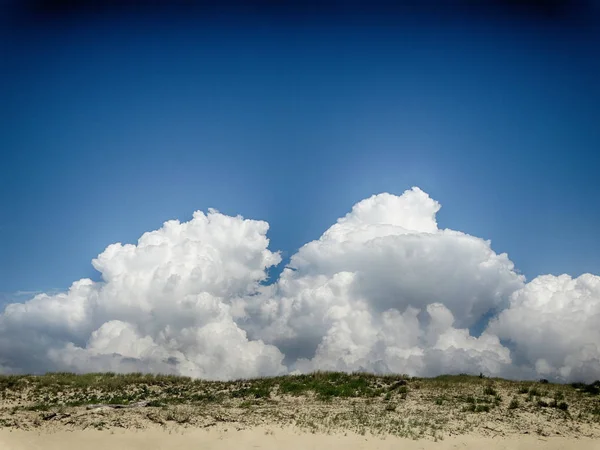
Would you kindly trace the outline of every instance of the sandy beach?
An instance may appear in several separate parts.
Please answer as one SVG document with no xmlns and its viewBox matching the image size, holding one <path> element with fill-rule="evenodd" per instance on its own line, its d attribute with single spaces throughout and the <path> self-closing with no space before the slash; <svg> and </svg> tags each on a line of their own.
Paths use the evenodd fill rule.
<svg viewBox="0 0 600 450">
<path fill-rule="evenodd" d="M 478 435 L 469 435 L 448 437 L 436 442 L 428 440 L 414 440 L 391 436 L 384 437 L 362 436 L 354 433 L 336 434 L 308 433 L 288 428 L 257 427 L 240 431 L 223 429 L 203 430 L 181 430 L 177 431 L 154 428 L 143 430 L 120 430 L 108 431 L 86 430 L 47 432 L 13 430 L 0 430 L 0 447 L 4 450 L 65 450 L 78 449 L 101 450 L 109 449 L 114 450 L 168 450 L 208 449 L 212 450 L 239 449 L 322 449 L 335 450 L 356 450 L 360 449 L 385 450 L 389 449 L 424 450 L 464 449 L 511 450 L 541 449 L 554 450 L 600 450 L 600 440 L 588 438 L 542 437 L 536 436 L 485 437 Z"/>
</svg>

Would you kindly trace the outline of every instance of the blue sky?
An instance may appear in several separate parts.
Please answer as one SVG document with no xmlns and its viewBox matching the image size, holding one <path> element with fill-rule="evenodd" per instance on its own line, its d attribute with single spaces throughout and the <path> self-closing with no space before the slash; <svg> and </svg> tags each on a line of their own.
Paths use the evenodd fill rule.
<svg viewBox="0 0 600 450">
<path fill-rule="evenodd" d="M 401 18 L 393 23 L 268 20 L 258 17 L 235 21 L 113 17 L 40 24 L 5 30 L 0 89 L 4 127 L 0 135 L 0 290 L 6 298 L 16 292 L 64 288 L 81 277 L 99 278 L 89 262 L 112 242 L 131 242 L 171 218 L 188 220 L 194 210 L 212 208 L 270 222 L 271 248 L 288 256 L 309 240 L 315 239 L 357 201 L 379 192 L 401 193 L 416 184 L 442 204 L 438 224 L 491 240 L 494 251 L 506 252 L 528 279 L 544 273 L 600 273 L 600 176 L 600 57 L 600 33 L 591 26 L 571 26 L 549 20 L 497 19 L 456 15 L 449 20 L 424 16 Z"/>
</svg>

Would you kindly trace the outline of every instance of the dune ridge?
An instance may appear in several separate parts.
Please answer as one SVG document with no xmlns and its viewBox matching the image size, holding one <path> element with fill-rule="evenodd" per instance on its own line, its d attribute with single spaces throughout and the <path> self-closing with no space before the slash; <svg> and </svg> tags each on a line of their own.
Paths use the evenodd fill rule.
<svg viewBox="0 0 600 450">
<path fill-rule="evenodd" d="M 193 448 L 202 441 L 202 448 L 279 448 L 283 446 L 290 448 L 387 448 L 402 442 L 402 448 L 476 448 L 567 448 L 600 449 L 600 383 L 553 384 L 546 381 L 516 381 L 468 375 L 446 375 L 433 378 L 421 378 L 404 375 L 376 375 L 363 373 L 316 372 L 309 374 L 220 382 L 165 375 L 97 373 L 80 375 L 60 373 L 39 376 L 25 375 L 0 376 L 0 444 L 7 449 L 42 448 L 78 448 L 101 448 Z"/>
</svg>

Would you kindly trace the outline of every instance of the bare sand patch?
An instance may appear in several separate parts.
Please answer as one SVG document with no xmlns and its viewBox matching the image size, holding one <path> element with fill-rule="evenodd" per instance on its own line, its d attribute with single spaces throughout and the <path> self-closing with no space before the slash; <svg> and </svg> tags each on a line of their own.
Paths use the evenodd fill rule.
<svg viewBox="0 0 600 450">
<path fill-rule="evenodd" d="M 77 449 L 100 450 L 176 450 L 201 449 L 214 450 L 237 449 L 293 450 L 299 449 L 357 450 L 361 449 L 380 450 L 402 449 L 409 450 L 443 450 L 447 449 L 498 450 L 525 450 L 533 449 L 556 450 L 600 450 L 600 441 L 592 438 L 578 438 L 528 436 L 488 437 L 477 435 L 466 435 L 450 437 L 436 442 L 429 440 L 415 440 L 393 436 L 380 437 L 372 436 L 364 436 L 354 433 L 337 433 L 333 434 L 309 433 L 292 428 L 256 427 L 242 430 L 219 428 L 207 430 L 191 429 L 170 430 L 155 427 L 142 430 L 116 430 L 112 431 L 82 430 L 49 432 L 45 431 L 0 430 L 0 447 L 4 450 L 73 450 Z"/>
</svg>

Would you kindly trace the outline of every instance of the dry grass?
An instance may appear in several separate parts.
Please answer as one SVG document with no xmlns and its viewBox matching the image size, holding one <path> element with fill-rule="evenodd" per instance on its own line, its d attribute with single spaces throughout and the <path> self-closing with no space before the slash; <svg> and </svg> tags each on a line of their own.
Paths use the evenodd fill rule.
<svg viewBox="0 0 600 450">
<path fill-rule="evenodd" d="M 477 432 L 492 435 L 508 435 L 518 433 L 549 435 L 600 437 L 600 383 L 564 385 L 541 382 L 519 382 L 465 375 L 416 378 L 401 375 L 379 376 L 361 373 L 354 374 L 318 372 L 313 374 L 226 382 L 212 382 L 181 377 L 159 375 L 102 373 L 79 375 L 59 373 L 36 376 L 0 376 L 0 426 L 25 429 L 62 427 L 75 429 L 140 428 L 153 424 L 165 426 L 204 427 L 227 424 L 240 429 L 258 425 L 294 425 L 308 431 L 332 433 L 350 431 L 362 434 L 385 435 L 389 434 L 414 438 L 442 439 L 449 435 Z M 112 409 L 110 405 L 133 405 L 144 405 L 134 408 Z M 89 405 L 105 404 L 100 408 L 89 409 Z"/>
</svg>

